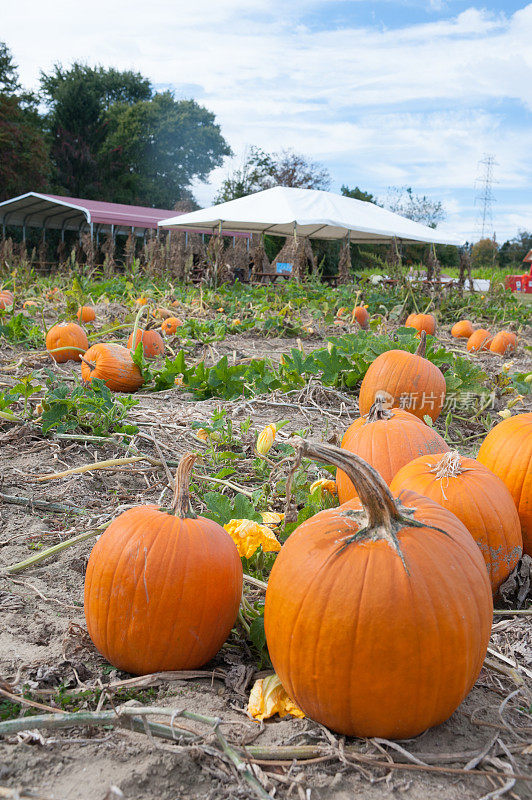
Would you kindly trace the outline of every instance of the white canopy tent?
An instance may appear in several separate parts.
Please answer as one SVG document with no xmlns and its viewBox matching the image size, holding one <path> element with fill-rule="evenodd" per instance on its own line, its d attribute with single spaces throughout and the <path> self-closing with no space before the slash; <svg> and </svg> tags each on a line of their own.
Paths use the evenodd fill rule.
<svg viewBox="0 0 532 800">
<path fill-rule="evenodd" d="M 237 232 L 266 233 L 283 236 L 297 235 L 317 239 L 342 239 L 348 236 L 352 243 L 385 243 L 396 239 L 408 242 L 440 243 L 460 246 L 463 242 L 459 237 L 412 221 L 371 203 L 324 191 L 283 187 L 276 187 L 258 193 L 186 214 L 162 220 L 158 223 L 161 228 L 199 230 L 211 229 L 214 234 L 225 229 Z"/>
</svg>

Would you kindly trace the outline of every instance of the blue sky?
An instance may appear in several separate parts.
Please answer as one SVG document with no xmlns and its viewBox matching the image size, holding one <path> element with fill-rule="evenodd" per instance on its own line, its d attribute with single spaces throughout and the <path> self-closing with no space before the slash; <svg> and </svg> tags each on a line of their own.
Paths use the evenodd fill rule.
<svg viewBox="0 0 532 800">
<path fill-rule="evenodd" d="M 446 228 L 474 240 L 479 212 L 475 202 L 478 162 L 486 152 L 496 157 L 493 226 L 500 242 L 522 229 L 532 229 L 532 4 L 517 2 L 464 2 L 460 0 L 199 0 L 150 0 L 93 0 L 82 21 L 66 0 L 52 0 L 37 7 L 33 0 L 19 0 L 3 10 L 0 36 L 12 50 L 25 85 L 36 86 L 40 69 L 77 60 L 142 71 L 156 86 L 173 88 L 179 97 L 194 97 L 214 112 L 236 156 L 211 175 L 211 182 L 194 187 L 201 205 L 209 204 L 226 172 L 240 164 L 247 146 L 255 144 L 269 151 L 292 147 L 327 166 L 337 192 L 342 184 L 358 185 L 382 198 L 390 185 L 406 185 L 443 202 L 447 211 Z"/>
</svg>

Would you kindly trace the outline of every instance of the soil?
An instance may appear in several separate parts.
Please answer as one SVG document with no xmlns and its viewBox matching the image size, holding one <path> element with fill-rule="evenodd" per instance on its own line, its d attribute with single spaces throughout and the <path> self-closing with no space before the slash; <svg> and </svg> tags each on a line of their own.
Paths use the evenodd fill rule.
<svg viewBox="0 0 532 800">
<path fill-rule="evenodd" d="M 531 775 L 532 735 L 532 641 L 529 617 L 496 616 L 491 646 L 494 651 L 469 696 L 446 723 L 400 745 L 377 740 L 342 740 L 309 719 L 275 718 L 259 726 L 244 713 L 256 669 L 249 651 L 239 636 L 233 636 L 200 678 L 157 680 L 153 686 L 128 692 L 106 689 L 105 709 L 128 701 L 188 710 L 223 719 L 223 733 L 232 744 L 277 745 L 314 744 L 329 748 L 330 760 L 262 765 L 259 777 L 273 797 L 306 800 L 387 800 L 402 796 L 414 800 L 478 800 L 489 797 L 532 798 L 532 783 L 426 770 L 403 753 L 407 750 L 429 765 L 461 770 L 474 760 L 476 768 Z M 44 437 L 28 426 L 0 425 L 0 430 L 0 491 L 5 494 L 78 506 L 83 513 L 48 512 L 0 501 L 0 690 L 0 712 L 13 718 L 24 712 L 9 704 L 4 691 L 18 693 L 23 686 L 33 699 L 60 710 L 95 710 L 98 702 L 93 690 L 131 677 L 110 667 L 95 650 L 86 632 L 82 605 L 84 572 L 94 539 L 89 539 L 30 569 L 8 576 L 1 569 L 42 549 L 110 520 L 125 507 L 146 502 L 160 503 L 169 492 L 165 471 L 142 462 L 112 471 L 78 474 L 48 482 L 37 482 L 38 476 L 94 461 L 125 456 L 123 448 Z M 60 800 L 107 800 L 122 797 L 132 800 L 199 800 L 256 797 L 229 761 L 221 756 L 210 729 L 188 720 L 186 726 L 204 736 L 193 744 L 168 742 L 119 728 L 79 727 L 32 733 L 30 718 L 27 732 L 0 740 L 0 797 L 33 797 Z M 183 401 L 179 392 L 140 393 L 140 403 L 128 415 L 144 433 L 155 437 L 168 460 L 199 444 L 189 423 L 199 420 L 207 422 L 216 408 L 225 407 L 235 422 L 251 417 L 251 434 L 268 422 L 290 419 L 280 438 L 302 429 L 319 438 L 338 439 L 358 410 L 353 397 L 342 398 L 316 385 L 287 397 L 279 396 L 227 403 Z M 294 340 L 233 336 L 214 346 L 212 356 L 228 355 L 238 360 L 265 355 L 276 358 L 296 344 Z M 396 762 L 389 770 L 349 760 L 343 746 L 355 745 L 358 753 Z M 3 354 L 4 365 L 24 357 L 17 374 L 26 374 L 33 357 L 6 347 Z M 503 360 L 490 354 L 476 356 L 491 374 L 499 371 Z M 521 348 L 513 359 L 515 370 L 531 369 L 530 352 Z M 138 436 L 134 442 L 143 452 L 158 457 L 153 443 Z M 476 422 L 464 421 L 462 433 L 483 431 Z M 4 386 L 13 380 L 13 370 L 0 373 Z M 304 344 L 306 349 L 325 344 L 319 337 Z M 466 346 L 442 336 L 460 351 Z M 475 438 L 470 446 L 473 453 L 481 439 Z M 54 367 L 67 375 L 71 366 Z M 498 398 L 495 410 L 506 402 Z M 511 671 L 508 660 L 519 666 Z"/>
</svg>

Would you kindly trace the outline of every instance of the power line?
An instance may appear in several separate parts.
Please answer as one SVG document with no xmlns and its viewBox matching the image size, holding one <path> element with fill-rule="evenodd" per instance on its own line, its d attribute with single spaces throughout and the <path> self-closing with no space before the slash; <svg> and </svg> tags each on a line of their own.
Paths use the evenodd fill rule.
<svg viewBox="0 0 532 800">
<path fill-rule="evenodd" d="M 479 213 L 477 223 L 477 228 L 480 239 L 488 238 L 493 238 L 494 234 L 493 225 L 493 215 L 492 204 L 496 201 L 493 192 L 493 184 L 496 183 L 493 176 L 494 168 L 498 163 L 493 154 L 484 154 L 482 158 L 478 163 L 478 175 L 475 181 L 475 188 L 477 193 L 475 199 L 475 205 L 479 205 Z"/>
</svg>

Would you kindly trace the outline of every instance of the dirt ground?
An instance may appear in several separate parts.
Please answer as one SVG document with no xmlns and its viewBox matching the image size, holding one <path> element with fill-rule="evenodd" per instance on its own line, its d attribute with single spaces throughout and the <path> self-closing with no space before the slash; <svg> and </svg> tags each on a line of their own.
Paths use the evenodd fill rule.
<svg viewBox="0 0 532 800">
<path fill-rule="evenodd" d="M 0 425 L 0 490 L 3 494 L 77 506 L 81 513 L 57 513 L 0 501 L 0 690 L 0 710 L 7 707 L 9 694 L 24 686 L 42 705 L 71 710 L 96 710 L 98 694 L 105 709 L 132 702 L 188 710 L 223 719 L 222 733 L 236 746 L 317 745 L 325 755 L 307 762 L 261 760 L 255 771 L 272 797 L 305 800 L 390 800 L 394 798 L 453 800 L 532 797 L 532 783 L 506 774 L 532 775 L 532 638 L 529 617 L 496 615 L 489 657 L 472 692 L 446 723 L 408 742 L 392 743 L 382 740 L 343 740 L 309 719 L 277 718 L 259 725 L 244 713 L 255 672 L 251 654 L 241 640 L 232 637 L 216 658 L 198 674 L 155 678 L 141 686 L 117 685 L 131 677 L 108 666 L 94 649 L 86 632 L 82 606 L 84 571 L 95 538 L 91 538 L 27 570 L 8 576 L 2 568 L 109 520 L 126 507 L 147 502 L 161 503 L 169 489 L 164 470 L 141 461 L 118 470 L 87 472 L 48 482 L 37 482 L 38 476 L 94 461 L 127 455 L 123 448 L 44 437 L 27 426 Z M 236 768 L 222 755 L 209 728 L 187 720 L 186 727 L 200 734 L 191 744 L 182 738 L 176 744 L 119 728 L 81 727 L 32 733 L 29 719 L 27 731 L 0 740 L 0 797 L 28 797 L 59 800 L 109 800 L 123 796 L 129 800 L 206 800 L 257 797 Z M 313 387 L 297 394 L 228 402 L 184 402 L 179 391 L 140 394 L 141 402 L 128 415 L 141 429 L 134 442 L 142 452 L 157 457 L 153 436 L 168 460 L 199 444 L 189 424 L 196 420 L 209 420 L 214 409 L 224 406 L 234 421 L 252 420 L 252 433 L 268 422 L 291 418 L 281 437 L 303 428 L 313 437 L 339 438 L 357 412 L 356 401 Z M 227 354 L 239 360 L 253 356 L 279 356 L 296 342 L 235 336 L 215 345 L 214 357 Z M 519 349 L 513 369 L 531 369 L 530 351 Z M 478 356 L 492 371 L 500 369 L 499 356 Z M 4 365 L 18 355 L 7 347 L 3 354 Z M 0 370 L 0 376 L 7 386 L 14 373 Z M 464 422 L 465 432 L 482 430 L 473 422 Z M 369 763 L 370 757 L 379 762 L 394 762 L 389 769 Z M 304 347 L 324 345 L 317 339 Z M 479 768 L 493 774 L 479 776 Z M 472 440 L 472 453 L 480 439 Z"/>
</svg>

